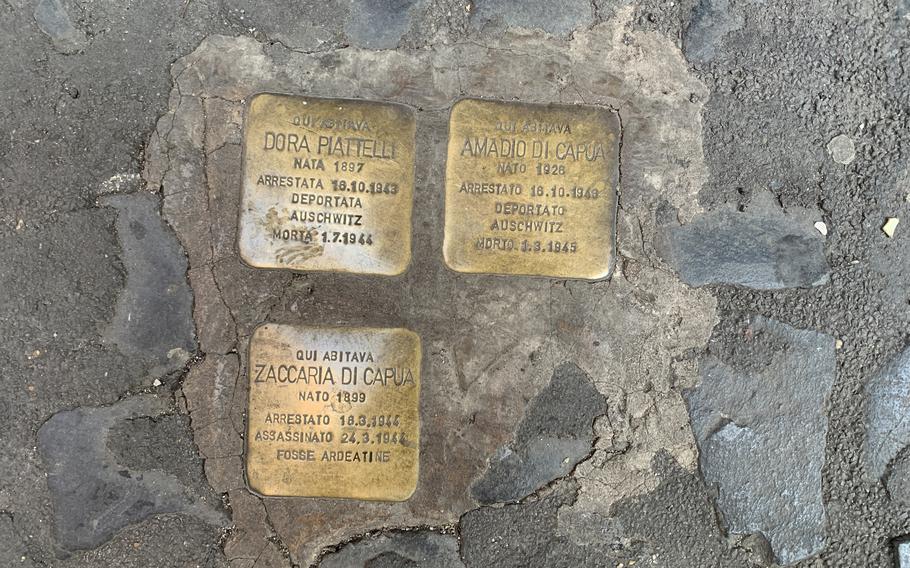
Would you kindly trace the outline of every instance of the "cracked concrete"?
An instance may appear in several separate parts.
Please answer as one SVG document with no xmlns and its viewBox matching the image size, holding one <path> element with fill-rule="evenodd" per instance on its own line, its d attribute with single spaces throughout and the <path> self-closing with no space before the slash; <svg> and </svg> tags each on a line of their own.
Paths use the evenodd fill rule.
<svg viewBox="0 0 910 568">
<path fill-rule="evenodd" d="M 666 449 L 687 468 L 694 468 L 694 446 L 681 398 L 667 380 L 671 362 L 681 383 L 694 380 L 694 364 L 684 362 L 686 350 L 705 343 L 714 320 L 711 296 L 686 289 L 662 269 L 651 244 L 656 226 L 652 210 L 660 197 L 677 207 L 681 219 L 689 219 L 700 210 L 694 199 L 701 181 L 698 107 L 691 99 L 704 88 L 687 74 L 679 50 L 655 34 L 636 34 L 630 24 L 627 17 L 578 35 L 568 42 L 526 32 L 484 45 L 474 42 L 456 43 L 433 51 L 374 52 L 352 48 L 321 54 L 300 53 L 239 38 L 209 37 L 193 54 L 174 65 L 170 112 L 161 119 L 149 145 L 144 176 L 150 187 L 161 188 L 164 215 L 185 246 L 196 294 L 196 317 L 217 323 L 200 342 L 219 353 L 244 352 L 251 329 L 262 321 L 294 321 L 300 317 L 327 324 L 403 325 L 422 334 L 433 380 L 423 392 L 424 429 L 420 486 L 412 499 L 404 504 L 334 503 L 329 517 L 320 501 L 264 500 L 272 525 L 297 562 L 309 563 L 320 548 L 381 525 L 449 524 L 474 505 L 468 490 L 498 446 L 505 444 L 536 394 L 562 359 L 574 360 L 615 405 L 609 424 L 598 425 L 597 435 L 604 441 L 591 465 L 583 468 L 580 505 L 606 513 L 611 502 L 657 486 L 648 457 Z M 452 275 L 437 262 L 441 238 L 428 221 L 441 215 L 441 197 L 423 189 L 441 174 L 446 108 L 458 96 L 515 96 L 528 100 L 601 104 L 619 109 L 624 121 L 623 182 L 620 247 L 627 260 L 620 277 L 595 285 L 526 279 L 508 283 L 494 278 Z M 234 251 L 240 119 L 243 99 L 258 91 L 299 92 L 388 99 L 418 108 L 418 159 L 414 264 L 404 277 L 376 283 L 366 278 L 327 274 L 296 276 L 276 271 L 258 271 L 242 266 Z M 234 458 L 241 444 L 234 429 L 199 427 L 194 419 L 195 437 L 204 455 L 220 458 L 218 479 L 239 479 Z M 641 57 L 642 50 L 662 52 L 666 65 L 656 70 Z M 184 391 L 189 409 L 213 395 L 194 388 Z M 504 331 L 480 340 L 479 331 L 493 326 Z M 369 291 L 369 302 L 351 302 L 361 289 Z M 533 81 L 541 72 L 553 75 L 554 82 Z M 630 363 L 639 371 L 631 377 L 623 372 Z M 436 302 L 440 295 L 451 299 L 445 306 Z M 676 313 L 689 314 L 682 326 Z M 513 300 L 525 299 L 517 311 Z M 246 373 L 242 354 L 240 377 Z"/>
</svg>

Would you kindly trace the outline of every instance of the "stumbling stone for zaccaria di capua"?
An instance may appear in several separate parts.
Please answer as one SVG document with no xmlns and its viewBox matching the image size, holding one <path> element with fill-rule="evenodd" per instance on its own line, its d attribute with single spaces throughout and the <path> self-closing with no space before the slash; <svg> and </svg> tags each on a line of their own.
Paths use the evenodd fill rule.
<svg viewBox="0 0 910 568">
<path fill-rule="evenodd" d="M 256 329 L 250 343 L 249 373 L 250 387 L 247 436 L 247 474 L 250 488 L 264 496 L 334 497 L 396 501 L 405 500 L 417 489 L 419 442 L 418 410 L 421 352 L 418 335 L 403 329 L 317 328 L 265 324 Z"/>
</svg>

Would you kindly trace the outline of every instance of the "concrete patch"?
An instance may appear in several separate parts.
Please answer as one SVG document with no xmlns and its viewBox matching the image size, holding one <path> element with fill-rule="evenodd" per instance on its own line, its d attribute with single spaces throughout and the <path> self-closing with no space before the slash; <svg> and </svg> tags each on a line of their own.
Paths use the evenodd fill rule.
<svg viewBox="0 0 910 568">
<path fill-rule="evenodd" d="M 871 475 L 866 459 L 870 379 L 907 346 L 910 234 L 902 223 L 891 240 L 881 229 L 887 217 L 907 219 L 907 99 L 908 0 L 833 3 L 827 0 L 590 0 L 597 26 L 544 37 L 549 21 L 508 30 L 512 16 L 471 27 L 481 0 L 425 0 L 409 19 L 397 53 L 365 54 L 357 43 L 372 39 L 361 30 L 346 38 L 353 0 L 253 0 L 111 2 L 8 0 L 0 3 L 0 88 L 7 104 L 0 106 L 0 285 L 2 396 L 0 423 L 0 539 L 1 565 L 58 566 L 257 568 L 306 562 L 309 548 L 383 527 L 449 522 L 476 505 L 469 492 L 494 450 L 507 446 L 556 363 L 574 360 L 611 399 L 607 415 L 597 421 L 595 454 L 576 468 L 578 496 L 521 533 L 487 545 L 493 555 L 565 536 L 565 549 L 608 541 L 642 566 L 745 566 L 751 563 L 724 557 L 698 482 L 697 455 L 680 389 L 692 385 L 716 298 L 724 321 L 714 343 L 740 344 L 727 318 L 757 314 L 837 337 L 837 378 L 830 392 L 823 485 L 828 543 L 818 556 L 799 563 L 829 566 L 894 566 L 894 537 L 910 533 L 905 494 L 908 448 L 888 448 L 883 475 Z M 199 441 L 211 455 L 204 464 L 211 483 L 229 494 L 237 525 L 223 544 L 218 529 L 183 514 L 159 515 L 122 529 L 106 544 L 62 558 L 53 536 L 54 513 L 35 433 L 59 410 L 110 403 L 151 383 L 146 363 L 100 340 L 127 275 L 116 234 L 117 209 L 90 206 L 97 195 L 141 191 L 135 168 L 144 164 L 165 167 L 166 209 L 190 255 L 200 349 L 208 363 L 177 403 L 193 405 Z M 212 357 L 234 355 L 238 378 L 245 378 L 244 347 L 251 320 L 267 318 L 327 325 L 419 325 L 434 386 L 423 409 L 427 438 L 427 486 L 410 505 L 320 503 L 310 509 L 266 505 L 245 493 L 234 430 L 225 420 L 228 384 Z M 612 282 L 590 286 L 554 281 L 516 282 L 514 291 L 489 277 L 458 278 L 436 270 L 438 206 L 447 107 L 464 94 L 523 100 L 616 105 L 624 120 L 621 259 Z M 415 259 L 411 275 L 384 282 L 339 275 L 255 274 L 234 261 L 232 232 L 239 146 L 230 131 L 239 131 L 246 88 L 255 85 L 293 93 L 394 99 L 413 106 L 421 121 Z M 784 208 L 815 207 L 829 230 L 824 246 L 832 277 L 826 286 L 764 290 L 722 284 L 691 290 L 652 251 L 655 216 L 680 214 L 682 225 L 725 204 L 745 204 L 755 191 L 769 191 Z M 140 445 L 157 430 L 175 436 L 186 417 L 124 421 L 115 431 Z M 214 43 L 223 56 L 189 57 L 174 67 L 175 92 L 166 68 L 216 32 L 254 39 L 262 58 L 236 40 Z M 538 7 L 555 28 L 587 5 L 514 1 L 503 12 Z M 760 534 L 726 537 L 735 549 L 763 550 Z M 164 111 L 180 116 L 160 123 L 158 150 L 140 145 Z M 373 564 L 406 565 L 413 561 L 390 550 L 370 560 Z M 65 25 L 39 27 L 36 7 Z M 577 567 L 604 560 L 568 553 Z M 400 19 L 376 41 L 396 41 Z M 61 42 L 74 28 L 77 50 Z M 652 198 L 664 195 L 673 206 L 663 209 Z M 675 46 L 690 56 L 680 65 Z M 243 379 L 233 395 L 243 401 Z"/>
<path fill-rule="evenodd" d="M 825 438 L 827 430 L 826 402 L 835 374 L 834 338 L 817 332 L 797 329 L 775 321 L 758 317 L 745 327 L 739 340 L 724 346 L 722 354 L 714 351 L 700 363 L 702 382 L 685 394 L 700 453 L 701 470 L 708 484 L 718 484 L 717 504 L 730 530 L 736 533 L 760 532 L 768 538 L 779 563 L 789 564 L 818 553 L 825 545 L 825 511 L 822 499 L 822 468 L 825 458 Z"/>
<path fill-rule="evenodd" d="M 595 388 L 588 377 L 574 364 L 566 363 L 556 369 L 550 382 L 531 402 L 514 438 L 509 444 L 498 449 L 490 459 L 489 469 L 471 488 L 473 497 L 481 503 L 517 501 L 553 480 L 566 475 L 592 451 L 594 419 L 606 412 L 606 400 Z"/>
<path fill-rule="evenodd" d="M 244 425 L 243 413 L 247 391 L 245 377 L 241 378 L 237 354 L 220 355 L 213 353 L 207 355 L 205 360 L 191 368 L 182 386 L 182 390 L 192 422 L 194 440 L 205 462 L 205 471 L 213 490 L 224 492 L 244 487 L 242 462 L 243 440 L 241 435 Z"/>
<path fill-rule="evenodd" d="M 260 567 L 272 565 L 287 568 L 289 564 L 274 541 L 274 537 L 269 528 L 269 519 L 261 500 L 245 490 L 237 490 L 229 493 L 229 498 L 234 526 L 231 537 L 224 545 L 224 554 L 232 566 L 243 566 L 251 568 L 255 565 Z"/>
<path fill-rule="evenodd" d="M 246 340 L 261 321 L 309 321 L 315 325 L 406 326 L 422 335 L 428 380 L 421 392 L 422 435 L 420 483 L 407 503 L 386 504 L 315 500 L 265 500 L 269 522 L 295 562 L 306 564 L 323 548 L 380 527 L 450 524 L 477 505 L 469 487 L 487 471 L 489 457 L 512 441 L 531 401 L 547 385 L 557 365 L 571 360 L 593 380 L 596 391 L 615 403 L 595 426 L 595 457 L 576 466 L 582 489 L 576 504 L 579 513 L 605 515 L 616 500 L 648 492 L 658 485 L 650 460 L 664 450 L 689 471 L 696 466 L 696 450 L 679 387 L 694 384 L 697 374 L 691 353 L 705 344 L 715 321 L 711 294 L 685 286 L 660 264 L 653 247 L 658 202 L 666 200 L 685 223 L 701 212 L 696 198 L 705 175 L 701 150 L 700 101 L 707 98 L 702 84 L 692 78 L 678 48 L 658 34 L 634 30 L 631 9 L 623 8 L 606 24 L 575 33 L 571 40 L 556 39 L 538 31 L 514 33 L 483 43 L 459 40 L 433 48 L 374 52 L 353 47 L 322 53 L 304 53 L 244 38 L 208 37 L 192 55 L 175 62 L 170 106 L 147 147 L 144 177 L 149 186 L 161 188 L 163 214 L 185 246 L 194 287 L 197 319 L 213 322 L 203 340 L 206 355 L 240 353 L 239 377 L 245 377 Z M 434 220 L 442 215 L 443 200 L 435 185 L 443 172 L 447 110 L 459 96 L 602 105 L 619 110 L 623 129 L 622 190 L 618 245 L 625 262 L 610 282 L 588 283 L 455 275 L 440 262 L 442 237 Z M 244 100 L 259 91 L 383 99 L 417 108 L 417 159 L 413 261 L 405 276 L 379 281 L 354 275 L 304 274 L 249 269 L 238 260 L 233 245 L 238 203 L 239 131 Z M 236 486 L 242 440 L 227 423 L 195 422 L 194 436 L 206 458 L 218 460 L 205 469 L 219 488 Z M 215 398 L 215 384 L 201 375 L 185 393 L 189 408 L 201 408 Z M 258 552 L 256 539 L 229 548 L 239 557 Z M 565 470 L 560 467 L 523 484 L 526 489 Z M 579 456 L 582 443 L 563 456 Z M 232 503 L 243 490 L 228 489 Z M 235 518 L 238 530 L 253 530 Z M 246 400 L 238 387 L 234 400 Z M 549 456 L 539 466 L 551 468 Z"/>
<path fill-rule="evenodd" d="M 160 513 L 185 513 L 217 526 L 223 526 L 228 520 L 213 495 L 202 495 L 189 488 L 174 475 L 157 469 L 137 469 L 126 466 L 109 447 L 109 435 L 125 421 L 157 417 L 168 410 L 168 404 L 152 395 L 139 395 L 119 402 L 109 407 L 82 408 L 58 413 L 46 422 L 38 432 L 39 448 L 48 470 L 47 482 L 53 500 L 57 538 L 60 545 L 69 550 L 93 548 L 111 538 L 113 534 L 124 527 Z M 171 446 L 171 439 L 150 440 L 161 453 Z"/>
</svg>

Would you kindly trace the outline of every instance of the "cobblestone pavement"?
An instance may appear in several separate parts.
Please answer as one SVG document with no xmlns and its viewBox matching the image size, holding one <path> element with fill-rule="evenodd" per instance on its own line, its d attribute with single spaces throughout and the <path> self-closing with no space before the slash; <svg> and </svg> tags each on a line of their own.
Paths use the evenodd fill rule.
<svg viewBox="0 0 910 568">
<path fill-rule="evenodd" d="M 910 566 L 910 258 L 910 111 L 910 3 L 906 0 L 469 0 L 173 1 L 2 0 L 0 15 L 0 567 L 615 567 Z M 239 260 L 236 245 L 244 103 L 259 91 L 393 101 L 414 108 L 417 124 L 412 263 L 405 275 L 393 278 L 251 269 Z M 595 282 L 455 273 L 442 264 L 443 183 L 449 108 L 461 97 L 605 106 L 621 119 L 621 188 L 617 221 L 617 266 L 610 281 Z M 243 465 L 249 341 L 254 328 L 263 322 L 409 328 L 423 343 L 419 482 L 413 497 L 401 503 L 262 498 L 247 490 Z"/>
</svg>

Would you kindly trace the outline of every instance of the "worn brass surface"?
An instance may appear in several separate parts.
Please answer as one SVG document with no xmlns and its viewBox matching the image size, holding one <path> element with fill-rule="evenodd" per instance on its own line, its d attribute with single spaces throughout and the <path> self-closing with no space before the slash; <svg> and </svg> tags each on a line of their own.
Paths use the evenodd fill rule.
<svg viewBox="0 0 910 568">
<path fill-rule="evenodd" d="M 409 264 L 411 245 L 411 215 L 413 198 L 415 118 L 410 108 L 400 105 L 357 100 L 329 99 L 260 93 L 251 99 L 247 108 L 243 136 L 243 186 L 238 238 L 240 256 L 253 267 L 393 275 L 403 273 Z"/>
<path fill-rule="evenodd" d="M 608 277 L 614 265 L 620 124 L 615 113 L 607 109 L 587 106 L 537 105 L 466 99 L 456 102 L 451 111 L 445 181 L 445 219 L 444 258 L 449 267 L 460 272 L 529 275 L 596 280 Z"/>
<path fill-rule="evenodd" d="M 418 476 L 419 438 L 419 395 L 421 352 L 419 336 L 405 329 L 311 328 L 266 323 L 256 329 L 250 343 L 249 374 L 250 381 L 246 453 L 247 475 L 250 488 L 261 495 L 353 498 L 369 500 L 402 501 L 415 491 Z"/>
</svg>

